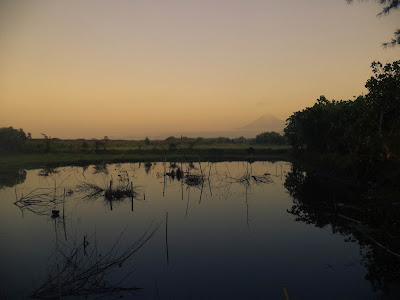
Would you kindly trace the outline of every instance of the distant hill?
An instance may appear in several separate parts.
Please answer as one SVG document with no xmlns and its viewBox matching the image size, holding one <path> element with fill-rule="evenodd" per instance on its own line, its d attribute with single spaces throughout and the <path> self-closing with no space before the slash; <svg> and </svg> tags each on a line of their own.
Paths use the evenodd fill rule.
<svg viewBox="0 0 400 300">
<path fill-rule="evenodd" d="M 264 132 L 267 131 L 275 131 L 279 132 L 283 130 L 285 126 L 285 121 L 281 120 L 270 114 L 265 114 L 260 117 L 254 121 L 238 129 L 243 130 L 253 130 L 260 131 L 260 130 Z"/>
<path fill-rule="evenodd" d="M 170 136 L 181 137 L 179 136 L 193 137 L 197 137 L 212 138 L 221 137 L 236 138 L 242 136 L 249 138 L 253 138 L 257 135 L 261 133 L 269 131 L 282 132 L 285 126 L 285 121 L 281 120 L 270 114 L 265 114 L 260 117 L 254 121 L 242 127 L 233 129 L 208 131 L 182 131 L 172 130 L 169 132 L 163 132 L 156 134 L 149 133 L 132 135 L 120 137 L 114 136 L 109 137 L 112 139 L 140 140 L 142 140 L 147 136 L 152 140 L 156 139 L 160 139 L 162 140 Z"/>
</svg>

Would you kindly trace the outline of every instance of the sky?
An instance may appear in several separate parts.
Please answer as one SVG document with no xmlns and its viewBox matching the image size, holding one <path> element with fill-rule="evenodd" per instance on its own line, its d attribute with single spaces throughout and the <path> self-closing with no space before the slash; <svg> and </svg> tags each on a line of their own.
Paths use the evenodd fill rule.
<svg viewBox="0 0 400 300">
<path fill-rule="evenodd" d="M 41 133 L 60 138 L 101 138 L 106 135 L 115 137 L 142 136 L 173 132 L 227 130 L 244 126 L 264 114 L 271 114 L 284 120 L 294 112 L 313 105 L 321 94 L 329 99 L 346 100 L 366 92 L 365 82 L 372 75 L 370 65 L 375 59 L 385 63 L 400 59 L 400 47 L 382 49 L 381 44 L 391 39 L 394 31 L 400 27 L 400 11 L 395 11 L 388 16 L 377 17 L 381 7 L 374 1 L 356 1 L 350 5 L 344 0 L 291 0 L 281 1 L 259 0 L 92 0 L 0 0 L 0 127 L 22 128 L 37 138 Z"/>
</svg>

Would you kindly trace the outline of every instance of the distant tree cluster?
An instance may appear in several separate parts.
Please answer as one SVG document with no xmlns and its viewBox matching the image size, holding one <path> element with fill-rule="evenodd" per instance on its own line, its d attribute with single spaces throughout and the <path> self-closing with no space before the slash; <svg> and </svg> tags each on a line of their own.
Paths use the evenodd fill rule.
<svg viewBox="0 0 400 300">
<path fill-rule="evenodd" d="M 28 138 L 23 129 L 18 129 L 20 130 L 15 129 L 12 127 L 3 127 L 5 128 L 0 128 L 0 150 L 5 151 L 11 151 L 22 150 L 27 142 Z"/>
<path fill-rule="evenodd" d="M 54 138 L 53 140 L 50 135 L 49 137 L 47 134 L 43 133 L 40 134 L 43 136 L 43 140 L 45 145 L 46 152 L 49 152 L 51 148 L 51 146 L 53 143 Z"/>
<path fill-rule="evenodd" d="M 383 155 L 386 157 L 399 155 L 400 151 L 400 60 L 384 65 L 378 62 L 372 63 L 373 76 L 367 81 L 365 85 L 369 92 L 364 96 L 359 96 L 355 101 L 329 101 L 322 95 L 315 105 L 294 113 L 287 121 L 287 126 L 284 130 L 285 135 L 290 143 L 297 149 L 306 146 L 309 150 L 346 153 Z"/>
<path fill-rule="evenodd" d="M 275 145 L 282 145 L 287 144 L 287 141 L 285 137 L 279 133 L 275 132 L 265 132 L 256 136 L 255 141 L 256 144 Z"/>
<path fill-rule="evenodd" d="M 208 145 L 223 144 L 227 144 L 234 143 L 235 139 L 231 139 L 226 137 L 210 138 L 204 138 L 200 137 L 196 138 L 190 138 L 182 136 L 183 137 L 177 138 L 179 137 L 169 136 L 171 137 L 167 137 L 164 141 L 152 141 L 152 144 L 157 145 L 167 144 L 171 146 L 169 147 L 175 149 L 178 145 L 190 145 L 193 149 L 193 146 L 198 145 Z M 246 140 L 246 139 L 242 137 L 237 139 L 240 139 L 239 140 L 242 138 Z"/>
<path fill-rule="evenodd" d="M 232 143 L 235 144 L 249 144 L 251 141 L 251 139 L 246 139 L 245 137 L 241 136 L 242 137 L 232 139 Z"/>
</svg>

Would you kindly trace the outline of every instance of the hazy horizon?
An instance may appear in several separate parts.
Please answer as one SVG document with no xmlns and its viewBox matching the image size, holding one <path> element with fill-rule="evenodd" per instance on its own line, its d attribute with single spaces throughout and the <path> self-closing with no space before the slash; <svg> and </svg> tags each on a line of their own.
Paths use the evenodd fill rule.
<svg viewBox="0 0 400 300">
<path fill-rule="evenodd" d="M 196 131 L 180 130 L 151 131 L 147 130 L 139 133 L 130 133 L 123 135 L 107 135 L 108 138 L 112 140 L 143 140 L 147 137 L 153 140 L 163 140 L 168 137 L 173 136 L 178 138 L 182 136 L 184 137 L 193 138 L 201 137 L 206 138 L 215 138 L 219 137 L 236 138 L 241 137 L 250 138 L 254 138 L 259 134 L 268 131 L 273 131 L 281 133 L 283 132 L 285 121 L 281 120 L 270 114 L 265 114 L 254 120 L 246 124 L 242 124 L 243 126 L 232 128 L 213 130 L 200 130 Z M 50 138 L 71 139 L 103 139 L 105 135 L 101 135 L 86 137 L 82 136 L 70 137 L 61 137 L 56 134 Z M 32 138 L 37 139 L 42 139 L 43 137 L 41 134 L 36 136 L 32 135 Z"/>
<path fill-rule="evenodd" d="M 329 99 L 347 100 L 366 92 L 364 84 L 371 75 L 370 65 L 375 59 L 385 63 L 399 58 L 399 48 L 382 49 L 381 43 L 389 41 L 398 25 L 398 11 L 381 18 L 375 17 L 381 8 L 375 1 L 347 4 L 345 0 L 269 1 L 132 1 L 20 1 L 2 0 L 0 6 L 0 127 L 11 126 L 21 128 L 38 138 L 42 132 L 52 137 L 67 138 L 87 138 L 108 136 L 155 135 L 170 132 L 193 132 L 226 131 L 246 125 L 264 114 L 272 114 L 283 121 L 294 112 L 312 105 L 321 94 Z"/>
</svg>

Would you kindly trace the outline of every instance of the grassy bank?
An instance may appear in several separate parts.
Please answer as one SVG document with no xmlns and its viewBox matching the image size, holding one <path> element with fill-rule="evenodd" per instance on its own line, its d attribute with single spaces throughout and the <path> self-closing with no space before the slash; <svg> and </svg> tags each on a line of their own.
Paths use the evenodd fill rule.
<svg viewBox="0 0 400 300">
<path fill-rule="evenodd" d="M 192 149 L 184 149 L 166 150 L 162 149 L 152 150 L 129 150 L 125 151 L 119 150 L 111 150 L 95 152 L 63 153 L 28 153 L 0 154 L 0 168 L 23 168 L 27 169 L 45 167 L 52 167 L 72 165 L 86 165 L 100 163 L 144 162 L 147 161 L 225 161 L 248 160 L 288 160 L 291 156 L 291 152 L 290 147 L 260 148 L 255 148 L 249 147 L 243 148 L 229 148 L 226 146 Z"/>
</svg>

